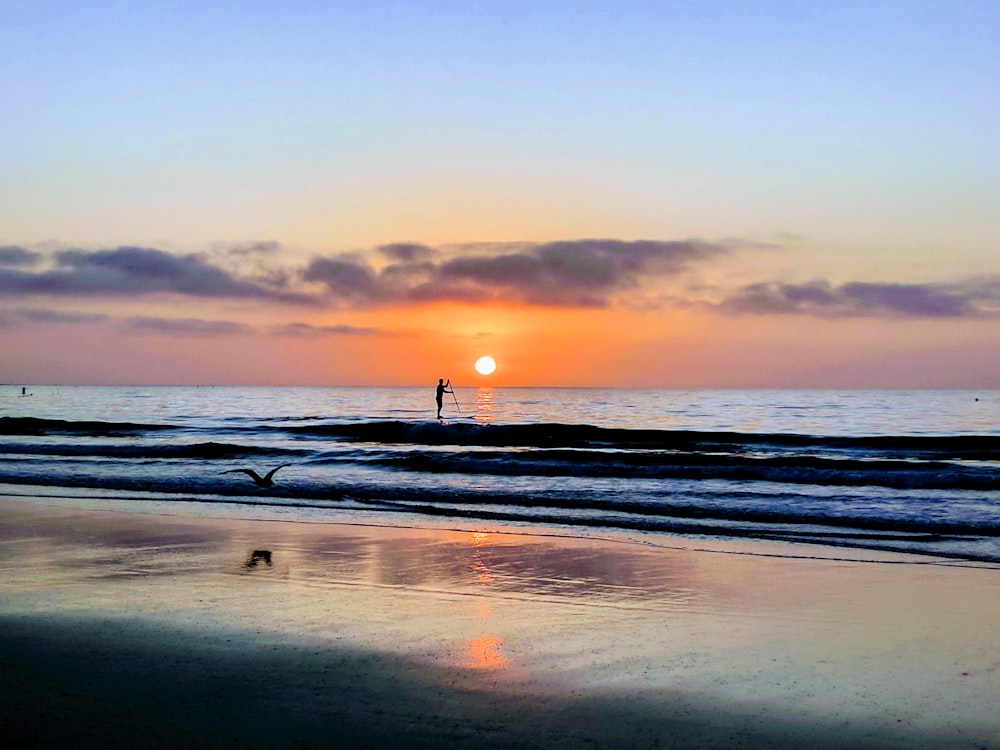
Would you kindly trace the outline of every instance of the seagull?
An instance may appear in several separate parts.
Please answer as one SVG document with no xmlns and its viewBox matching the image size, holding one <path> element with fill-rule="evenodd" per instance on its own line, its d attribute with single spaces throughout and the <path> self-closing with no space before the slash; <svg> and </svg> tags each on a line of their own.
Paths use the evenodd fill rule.
<svg viewBox="0 0 1000 750">
<path fill-rule="evenodd" d="M 257 474 L 254 470 L 245 468 L 234 469 L 221 472 L 222 474 L 229 473 L 235 473 L 239 472 L 247 474 L 254 482 L 258 487 L 267 488 L 273 486 L 274 483 L 272 477 L 279 469 L 290 464 L 283 464 L 274 468 L 263 477 Z"/>
</svg>

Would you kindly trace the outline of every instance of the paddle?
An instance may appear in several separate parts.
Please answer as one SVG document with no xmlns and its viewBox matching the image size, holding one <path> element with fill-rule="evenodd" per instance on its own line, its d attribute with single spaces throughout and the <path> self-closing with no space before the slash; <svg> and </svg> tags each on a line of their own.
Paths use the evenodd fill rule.
<svg viewBox="0 0 1000 750">
<path fill-rule="evenodd" d="M 454 392 L 454 387 L 451 383 L 450 378 L 448 381 L 448 385 L 451 386 L 451 391 L 457 408 L 459 412 L 460 413 L 461 413 L 461 409 Z"/>
</svg>

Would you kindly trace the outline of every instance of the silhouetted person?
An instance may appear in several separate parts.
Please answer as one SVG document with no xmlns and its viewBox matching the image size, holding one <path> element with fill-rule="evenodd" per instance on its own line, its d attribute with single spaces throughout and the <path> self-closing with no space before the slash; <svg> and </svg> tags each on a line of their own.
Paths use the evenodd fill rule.
<svg viewBox="0 0 1000 750">
<path fill-rule="evenodd" d="M 441 411 L 443 404 L 443 393 L 453 393 L 453 390 L 449 389 L 450 383 L 450 378 L 446 384 L 443 379 L 439 379 L 436 389 L 437 417 L 440 421 L 441 417 Z"/>
</svg>

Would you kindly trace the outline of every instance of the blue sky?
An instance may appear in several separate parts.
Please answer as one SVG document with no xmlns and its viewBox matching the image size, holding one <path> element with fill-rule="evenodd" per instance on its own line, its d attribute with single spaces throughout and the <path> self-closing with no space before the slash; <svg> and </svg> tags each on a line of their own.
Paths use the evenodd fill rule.
<svg viewBox="0 0 1000 750">
<path fill-rule="evenodd" d="M 413 182 L 437 165 L 448 175 L 464 169 L 469 183 L 530 181 L 542 170 L 578 178 L 568 194 L 614 192 L 604 182 L 637 195 L 632 223 L 657 228 L 657 201 L 709 206 L 689 222 L 698 234 L 756 231 L 825 232 L 835 239 L 919 240 L 918 230 L 941 242 L 950 223 L 964 246 L 996 238 L 990 207 L 996 197 L 1000 7 L 995 3 L 837 3 L 826 9 L 800 3 L 494 3 L 471 8 L 461 3 L 240 3 L 38 3 L 20 5 L 4 35 L 3 99 L 13 104 L 4 127 L 9 175 L 6 197 L 40 215 L 26 240 L 44 239 L 45 205 L 108 209 L 141 186 L 203 228 L 212 191 L 234 190 L 247 208 L 281 205 L 281 195 L 315 204 L 320 193 L 375 192 L 379 179 Z M 844 214 L 861 224 L 857 231 L 837 224 L 830 214 Z M 954 219 L 929 217 L 946 201 Z M 609 196 L 613 207 L 625 213 L 628 196 Z M 87 187 L 87 202 L 72 194 Z"/>
</svg>

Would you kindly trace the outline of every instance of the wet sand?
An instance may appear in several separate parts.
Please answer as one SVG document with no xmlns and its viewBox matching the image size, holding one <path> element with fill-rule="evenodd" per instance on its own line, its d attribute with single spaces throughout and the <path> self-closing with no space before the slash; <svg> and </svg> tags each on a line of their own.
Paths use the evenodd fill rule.
<svg viewBox="0 0 1000 750">
<path fill-rule="evenodd" d="M 439 747 L 1000 748 L 1000 570 L 808 547 L 725 543 L 608 534 L 599 540 L 498 528 L 477 531 L 179 517 L 86 510 L 5 499 L 0 500 L 0 659 L 6 686 L 0 699 L 0 733 L 7 747 Z"/>
</svg>

